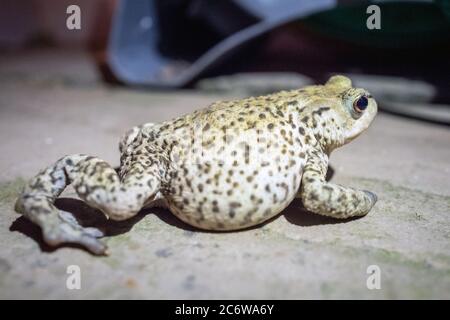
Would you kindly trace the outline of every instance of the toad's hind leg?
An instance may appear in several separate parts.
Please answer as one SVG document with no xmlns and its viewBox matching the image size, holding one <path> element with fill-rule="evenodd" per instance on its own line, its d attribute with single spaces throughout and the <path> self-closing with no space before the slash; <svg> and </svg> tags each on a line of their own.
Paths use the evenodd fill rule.
<svg viewBox="0 0 450 320">
<path fill-rule="evenodd" d="M 60 213 L 53 203 L 67 185 L 72 184 L 80 198 L 93 207 L 100 209 L 106 216 L 114 220 L 123 220 L 134 216 L 142 207 L 145 202 L 156 194 L 159 189 L 159 181 L 152 167 L 145 167 L 139 162 L 133 163 L 121 179 L 112 167 L 104 161 L 99 158 L 78 154 L 64 157 L 51 166 L 43 170 L 28 183 L 16 203 L 16 211 L 22 213 L 29 219 L 41 227 L 45 241 L 50 245 L 56 245 L 67 242 L 80 244 L 96 254 L 105 254 L 106 246 L 96 238 L 99 234 L 92 232 L 92 228 L 83 228 Z"/>
</svg>

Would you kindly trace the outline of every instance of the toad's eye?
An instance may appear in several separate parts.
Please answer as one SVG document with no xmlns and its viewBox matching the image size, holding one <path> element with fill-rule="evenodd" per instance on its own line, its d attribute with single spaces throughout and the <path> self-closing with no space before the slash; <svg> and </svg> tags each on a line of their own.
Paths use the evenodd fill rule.
<svg viewBox="0 0 450 320">
<path fill-rule="evenodd" d="M 367 108 L 368 104 L 368 98 L 365 96 L 361 96 L 356 100 L 354 101 L 353 106 L 354 110 L 359 113 L 361 113 Z"/>
</svg>

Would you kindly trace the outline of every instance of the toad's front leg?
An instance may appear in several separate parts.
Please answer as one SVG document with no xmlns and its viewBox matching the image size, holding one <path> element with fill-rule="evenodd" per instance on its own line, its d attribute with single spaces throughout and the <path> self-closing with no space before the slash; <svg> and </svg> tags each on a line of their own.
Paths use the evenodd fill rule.
<svg viewBox="0 0 450 320">
<path fill-rule="evenodd" d="M 50 245 L 56 245 L 67 242 L 80 244 L 96 254 L 105 254 L 106 246 L 95 237 L 102 235 L 91 228 L 83 228 L 65 215 L 61 214 L 54 204 L 55 200 L 68 184 L 72 184 L 80 198 L 90 205 L 103 211 L 106 216 L 114 220 L 123 220 L 134 216 L 142 207 L 147 200 L 156 194 L 159 188 L 159 180 L 154 172 L 156 168 L 144 165 L 145 162 L 133 162 L 128 171 L 121 179 L 112 167 L 104 161 L 99 158 L 78 154 L 64 157 L 51 166 L 43 170 L 28 183 L 16 203 L 16 211 L 23 214 L 29 219 L 41 227 L 45 241 Z"/>
<path fill-rule="evenodd" d="M 375 194 L 369 191 L 354 189 L 327 182 L 325 178 L 328 165 L 328 157 L 324 155 L 320 156 L 316 153 L 309 158 L 304 168 L 300 190 L 297 196 L 301 199 L 306 209 L 317 214 L 328 216 L 335 218 L 347 218 L 357 216 L 364 216 L 369 212 L 376 202 L 377 198 Z"/>
</svg>

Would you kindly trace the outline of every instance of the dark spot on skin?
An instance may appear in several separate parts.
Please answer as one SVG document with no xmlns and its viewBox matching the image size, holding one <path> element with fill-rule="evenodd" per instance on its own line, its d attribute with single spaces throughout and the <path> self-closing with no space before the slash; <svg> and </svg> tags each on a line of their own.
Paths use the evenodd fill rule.
<svg viewBox="0 0 450 320">
<path fill-rule="evenodd" d="M 230 205 L 230 208 L 234 209 L 238 208 L 242 206 L 241 203 L 237 202 L 230 202 L 229 207 Z"/>
<path fill-rule="evenodd" d="M 298 132 L 302 135 L 305 135 L 305 129 L 304 128 L 300 126 L 298 130 L 300 131 Z"/>
<path fill-rule="evenodd" d="M 206 131 L 210 129 L 210 124 L 208 123 L 204 126 L 203 131 Z"/>
<path fill-rule="evenodd" d="M 250 151 L 250 146 L 247 144 L 245 144 L 245 149 L 244 153 L 245 163 L 247 164 L 249 163 Z"/>
<path fill-rule="evenodd" d="M 311 137 L 308 135 L 306 135 L 305 138 L 305 144 L 308 145 L 309 145 L 311 141 Z"/>
<path fill-rule="evenodd" d="M 322 107 L 317 110 L 312 112 L 313 115 L 316 114 L 320 116 L 321 116 L 323 112 L 330 110 L 330 108 L 328 107 Z"/>
<path fill-rule="evenodd" d="M 269 123 L 267 126 L 268 129 L 271 130 L 274 128 L 274 124 L 273 123 Z"/>
<path fill-rule="evenodd" d="M 260 119 L 265 119 L 266 117 L 267 116 L 263 113 L 260 113 L 259 116 Z"/>
<path fill-rule="evenodd" d="M 273 196 L 273 200 L 272 198 L 273 204 L 276 204 L 278 201 L 277 196 L 278 195 L 274 193 Z"/>
<path fill-rule="evenodd" d="M 319 199 L 317 193 L 315 192 L 311 192 L 310 195 L 310 200 L 315 201 L 317 201 Z"/>
</svg>

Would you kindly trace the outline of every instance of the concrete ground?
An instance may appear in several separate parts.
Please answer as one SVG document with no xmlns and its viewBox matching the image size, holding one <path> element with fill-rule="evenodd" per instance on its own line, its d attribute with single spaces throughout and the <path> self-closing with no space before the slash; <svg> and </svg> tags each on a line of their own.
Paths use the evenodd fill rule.
<svg viewBox="0 0 450 320">
<path fill-rule="evenodd" d="M 409 299 L 450 298 L 450 132 L 448 128 L 380 113 L 368 132 L 332 155 L 331 164 L 334 170 L 333 182 L 370 190 L 378 195 L 379 201 L 367 217 L 349 221 L 337 221 L 306 213 L 296 201 L 275 220 L 260 227 L 241 232 L 223 233 L 200 232 L 178 221 L 168 211 L 156 209 L 147 210 L 129 221 L 118 223 L 107 223 L 99 213 L 83 204 L 69 187 L 57 203 L 60 208 L 77 214 L 85 223 L 103 227 L 108 235 L 104 240 L 110 248 L 110 257 L 96 257 L 78 248 L 64 247 L 55 250 L 43 244 L 39 229 L 13 211 L 13 202 L 24 181 L 63 155 L 82 152 L 98 156 L 118 166 L 118 138 L 129 127 L 147 121 L 160 121 L 202 107 L 215 100 L 230 98 L 233 94 L 219 96 L 195 91 L 161 92 L 139 91 L 102 85 L 93 66 L 84 54 L 44 51 L 0 56 L 0 298 L 89 298 L 237 298 L 306 298 Z M 81 269 L 81 290 L 69 290 L 66 286 L 68 265 L 78 265 Z M 367 267 L 376 264 L 381 270 L 381 289 L 369 290 L 366 285 Z"/>
</svg>

